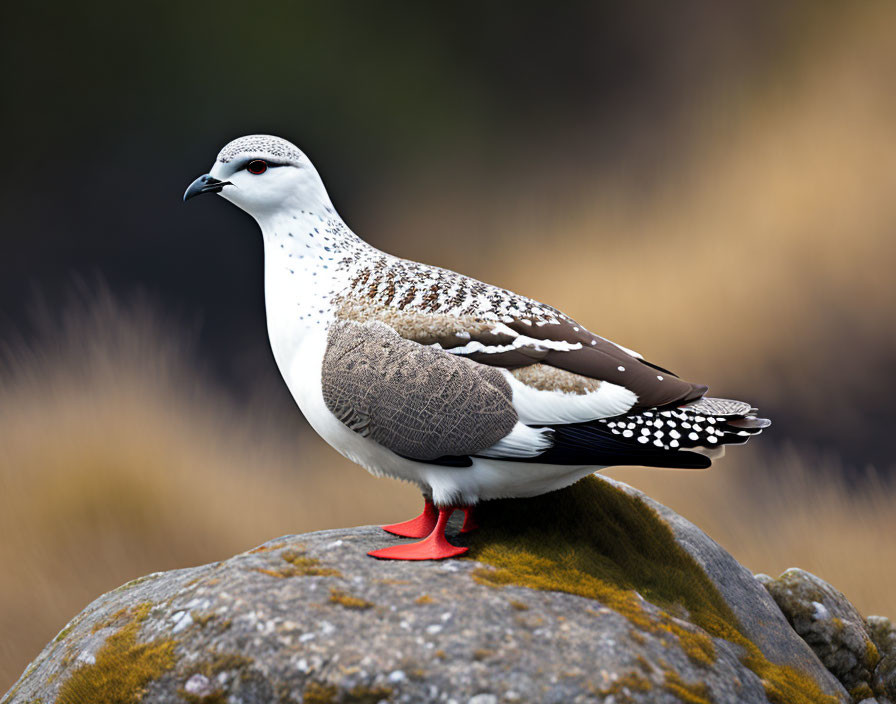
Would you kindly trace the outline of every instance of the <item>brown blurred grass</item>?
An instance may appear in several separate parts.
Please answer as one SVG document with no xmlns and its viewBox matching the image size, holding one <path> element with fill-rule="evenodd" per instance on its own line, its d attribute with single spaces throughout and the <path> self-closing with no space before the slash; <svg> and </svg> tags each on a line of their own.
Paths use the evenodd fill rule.
<svg viewBox="0 0 896 704">
<path fill-rule="evenodd" d="M 7 364 L 0 382 L 0 561 L 0 690 L 10 686 L 31 658 L 76 613 L 99 594 L 140 575 L 222 559 L 282 534 L 334 527 L 390 521 L 414 514 L 420 502 L 415 490 L 395 482 L 375 479 L 287 420 L 245 410 L 213 389 L 192 367 L 189 345 L 175 344 L 145 307 L 117 305 L 103 296 L 89 306 L 75 305 L 56 327 L 54 350 L 30 350 Z M 703 472 L 614 469 L 608 473 L 641 488 L 698 524 L 753 570 L 776 574 L 792 564 L 811 570 L 841 588 L 865 613 L 896 614 L 896 544 L 885 537 L 896 532 L 896 490 L 874 476 L 857 486 L 848 486 L 835 462 L 810 461 L 793 451 L 765 460 L 747 448 L 737 448 L 713 470 Z"/>
<path fill-rule="evenodd" d="M 569 168 L 565 156 L 527 151 L 476 178 L 464 157 L 391 185 L 372 221 L 377 244 L 397 253 L 449 266 L 560 306 L 588 326 L 725 395 L 734 386 L 759 405 L 773 403 L 804 424 L 818 423 L 834 444 L 868 426 L 868 410 L 887 400 L 896 340 L 892 264 L 896 257 L 896 98 L 889 81 L 896 71 L 895 7 L 868 2 L 832 26 L 808 27 L 805 38 L 767 74 L 716 87 L 679 125 L 682 145 L 672 155 L 637 154 L 638 169 Z M 236 403 L 200 372 L 191 346 L 143 304 L 121 305 L 103 298 L 47 317 L 36 342 L 7 349 L 0 382 L 0 692 L 66 621 L 100 593 L 145 573 L 220 559 L 284 533 L 395 520 L 418 509 L 414 489 L 374 479 L 321 444 L 292 414 Z M 794 564 L 817 573 L 845 592 L 863 612 L 896 616 L 896 494 L 891 484 L 869 471 L 863 481 L 848 483 L 837 459 L 800 451 L 767 452 L 783 422 L 748 448 L 736 448 L 708 473 L 621 469 L 611 471 L 699 524 L 751 569 L 775 574 Z"/>
<path fill-rule="evenodd" d="M 4 691 L 50 638 L 73 616 L 99 594 L 142 574 L 223 559 L 281 534 L 393 520 L 418 508 L 414 491 L 377 480 L 338 457 L 290 419 L 272 426 L 263 412 L 255 417 L 215 391 L 191 366 L 189 345 L 173 341 L 143 305 L 119 306 L 104 296 L 92 304 L 76 304 L 56 319 L 55 332 L 37 349 L 16 351 L 0 378 L 0 562 L 0 688 Z"/>
</svg>

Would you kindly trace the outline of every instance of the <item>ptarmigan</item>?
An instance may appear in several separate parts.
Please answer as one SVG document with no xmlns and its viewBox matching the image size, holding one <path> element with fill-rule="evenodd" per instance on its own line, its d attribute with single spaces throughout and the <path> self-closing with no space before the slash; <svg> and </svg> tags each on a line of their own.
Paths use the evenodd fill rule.
<svg viewBox="0 0 896 704">
<path fill-rule="evenodd" d="M 338 215 L 314 166 L 294 144 L 274 136 L 256 135 L 235 139 L 221 150 L 210 172 L 190 184 L 183 199 L 215 192 L 252 215 L 261 227 L 264 243 L 267 326 L 274 357 L 293 396 L 314 429 L 340 453 L 374 473 L 412 482 L 421 488 L 426 506 L 418 518 L 384 528 L 390 533 L 423 540 L 372 551 L 374 557 L 398 559 L 440 559 L 465 552 L 445 539 L 445 524 L 455 508 L 466 510 L 465 530 L 473 526 L 470 508 L 483 499 L 532 496 L 563 488 L 607 465 L 707 468 L 723 445 L 742 443 L 768 425 L 748 403 L 704 397 L 707 387 L 686 382 L 636 353 L 596 335 L 553 307 L 444 269 L 398 258 L 375 249 L 356 236 Z"/>
</svg>

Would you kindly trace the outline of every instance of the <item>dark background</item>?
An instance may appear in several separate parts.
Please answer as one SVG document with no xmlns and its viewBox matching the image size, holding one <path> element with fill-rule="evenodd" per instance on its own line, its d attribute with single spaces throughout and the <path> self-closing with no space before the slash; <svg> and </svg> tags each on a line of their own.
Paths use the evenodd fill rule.
<svg viewBox="0 0 896 704">
<path fill-rule="evenodd" d="M 445 264 L 444 248 L 457 254 L 446 263 L 507 286 L 480 258 L 496 254 L 484 242 L 514 235 L 481 201 L 515 192 L 549 215 L 590 197 L 576 186 L 595 173 L 604 174 L 635 196 L 648 196 L 678 176 L 676 167 L 694 149 L 696 116 L 707 109 L 721 111 L 746 92 L 786 82 L 806 39 L 841 21 L 845 7 L 812 3 L 563 3 L 550 6 L 500 3 L 306 3 L 247 5 L 232 2 L 127 4 L 89 3 L 20 3 L 6 10 L 2 29 L 5 166 L 1 171 L 2 257 L 0 261 L 0 334 L 28 336 L 37 298 L 51 309 L 67 297 L 74 281 L 103 282 L 118 296 L 140 291 L 197 333 L 203 362 L 238 395 L 259 389 L 284 406 L 288 401 L 268 353 L 263 314 L 261 246 L 252 221 L 221 202 L 180 203 L 185 184 L 208 169 L 221 145 L 244 133 L 269 132 L 295 140 L 314 160 L 344 218 L 370 242 L 407 256 L 431 252 L 430 260 Z M 781 415 L 788 436 L 830 443 L 849 452 L 851 464 L 889 461 L 888 447 L 867 431 L 888 428 L 895 417 L 888 399 L 876 399 L 866 427 L 832 439 L 832 429 L 794 418 L 776 397 L 765 401 L 733 378 L 723 393 L 746 393 Z M 424 207 L 412 201 L 411 184 L 469 211 L 468 226 L 445 240 L 437 226 L 396 237 L 412 228 L 402 219 Z M 704 336 L 700 323 L 681 314 L 681 337 Z M 598 283 L 579 295 L 607 296 Z M 600 318 L 582 321 L 604 334 Z M 543 244 L 565 239 L 547 230 Z M 570 301 L 549 301 L 568 310 Z"/>
<path fill-rule="evenodd" d="M 3 259 L 0 275 L 4 323 L 24 324 L 27 292 L 36 288 L 52 300 L 62 295 L 73 273 L 100 274 L 115 292 L 143 286 L 165 306 L 203 315 L 203 348 L 229 381 L 246 385 L 246 370 L 232 368 L 236 358 L 256 358 L 263 343 L 261 250 L 251 222 L 220 204 L 183 208 L 179 196 L 191 179 L 209 168 L 220 146 L 236 136 L 259 131 L 282 135 L 297 142 L 313 157 L 345 219 L 374 242 L 383 236 L 370 221 L 366 200 L 421 171 L 433 180 L 459 152 L 473 159 L 468 176 L 483 179 L 475 170 L 498 171 L 504 158 L 531 169 L 548 149 L 568 172 L 596 162 L 603 169 L 634 155 L 647 161 L 641 178 L 657 177 L 652 164 L 674 156 L 677 123 L 707 83 L 722 81 L 720 74 L 762 63 L 795 20 L 779 8 L 764 13 L 708 2 L 673 9 L 664 3 L 619 6 L 576 2 L 553 8 L 495 3 L 293 3 L 281 7 L 228 2 L 151 4 L 140 14 L 131 5 L 89 3 L 20 5 L 3 23 L 3 129 L 10 139 L 7 168 L 2 170 Z"/>
</svg>

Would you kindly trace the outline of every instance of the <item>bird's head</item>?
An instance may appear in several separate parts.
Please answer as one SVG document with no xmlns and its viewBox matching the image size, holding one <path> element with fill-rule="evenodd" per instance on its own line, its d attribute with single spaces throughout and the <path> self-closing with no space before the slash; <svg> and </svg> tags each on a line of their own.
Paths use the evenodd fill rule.
<svg viewBox="0 0 896 704">
<path fill-rule="evenodd" d="M 205 193 L 217 193 L 260 221 L 284 212 L 291 212 L 300 209 L 313 212 L 332 207 L 324 186 L 315 168 L 301 150 L 286 140 L 271 135 L 250 135 L 233 140 L 220 151 L 210 172 L 199 177 L 184 192 L 184 201 Z"/>
</svg>

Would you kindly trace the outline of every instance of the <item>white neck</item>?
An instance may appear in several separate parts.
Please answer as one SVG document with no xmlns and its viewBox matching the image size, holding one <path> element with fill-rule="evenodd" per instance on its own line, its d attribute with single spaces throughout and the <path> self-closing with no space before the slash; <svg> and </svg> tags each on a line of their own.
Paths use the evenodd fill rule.
<svg viewBox="0 0 896 704">
<path fill-rule="evenodd" d="M 348 285 L 351 273 L 344 260 L 359 250 L 373 249 L 354 234 L 329 204 L 313 210 L 280 211 L 264 218 L 257 218 L 263 234 L 265 257 L 265 291 L 268 328 L 275 356 L 280 364 L 280 358 L 298 346 L 309 332 L 326 330 L 334 315 L 332 300 Z"/>
</svg>

